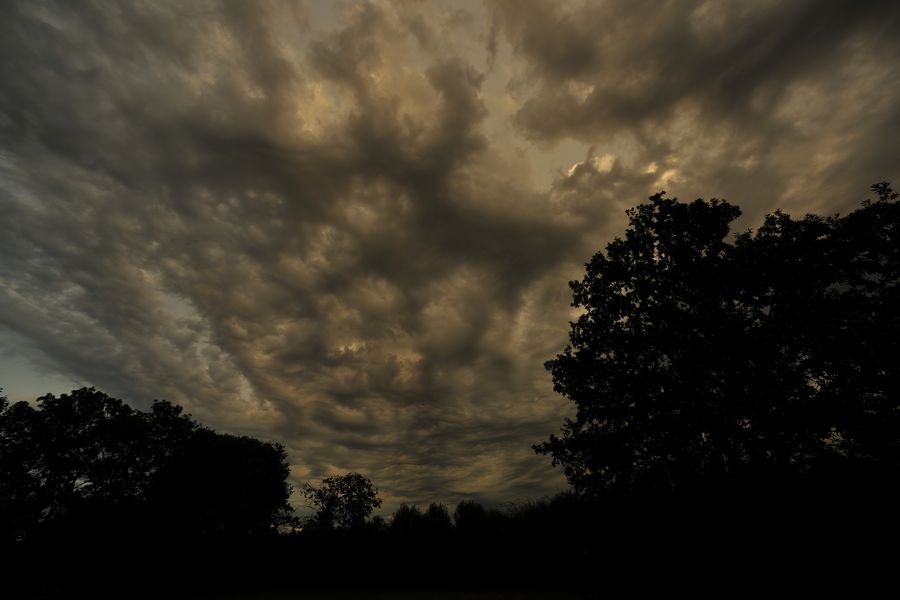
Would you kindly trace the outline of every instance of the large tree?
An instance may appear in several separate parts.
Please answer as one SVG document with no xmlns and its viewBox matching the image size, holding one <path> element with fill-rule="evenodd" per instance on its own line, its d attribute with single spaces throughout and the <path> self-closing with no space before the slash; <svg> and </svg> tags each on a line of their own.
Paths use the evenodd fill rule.
<svg viewBox="0 0 900 600">
<path fill-rule="evenodd" d="M 287 455 L 279 444 L 218 433 L 201 426 L 177 406 L 165 401 L 156 401 L 149 412 L 139 411 L 93 388 L 83 388 L 67 394 L 42 396 L 34 406 L 22 401 L 11 405 L 4 398 L 0 399 L 0 516 L 2 541 L 25 539 L 35 533 L 74 528 L 109 531 L 114 536 L 118 528 L 152 524 L 148 533 L 189 535 L 226 533 L 243 535 L 268 530 L 290 516 Z"/>
<path fill-rule="evenodd" d="M 682 203 L 658 193 L 629 212 L 630 226 L 587 263 L 583 280 L 571 282 L 574 306 L 583 310 L 571 327 L 569 347 L 547 364 L 556 390 L 576 404 L 575 418 L 566 421 L 560 434 L 535 447 L 538 452 L 551 455 L 577 490 L 590 493 L 647 486 L 669 490 L 700 479 L 762 469 L 803 476 L 842 464 L 894 471 L 900 463 L 900 346 L 900 206 L 887 183 L 873 186 L 878 198 L 846 216 L 792 218 L 780 211 L 767 216 L 760 229 L 730 236 L 730 226 L 741 210 L 722 200 Z"/>
</svg>

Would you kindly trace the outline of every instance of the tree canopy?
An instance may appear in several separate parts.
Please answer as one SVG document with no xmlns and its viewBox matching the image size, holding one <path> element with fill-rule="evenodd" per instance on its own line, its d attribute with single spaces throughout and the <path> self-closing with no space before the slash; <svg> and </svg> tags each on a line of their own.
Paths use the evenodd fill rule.
<svg viewBox="0 0 900 600">
<path fill-rule="evenodd" d="M 741 214 L 739 208 L 722 200 L 683 203 L 659 193 L 628 212 L 630 221 L 624 237 L 616 238 L 588 262 L 583 280 L 570 282 L 574 305 L 583 312 L 571 326 L 569 347 L 547 364 L 556 391 L 576 404 L 575 419 L 567 419 L 560 433 L 534 448 L 551 456 L 577 490 L 592 493 L 645 486 L 672 489 L 703 477 L 732 475 L 750 469 L 776 469 L 799 477 L 847 463 L 892 472 L 900 463 L 900 363 L 900 286 L 900 208 L 888 183 L 872 186 L 878 197 L 846 216 L 793 218 L 779 211 L 767 216 L 759 229 L 729 237 L 731 223 Z"/>
<path fill-rule="evenodd" d="M 332 476 L 322 480 L 318 487 L 306 484 L 301 492 L 311 507 L 317 511 L 314 520 L 316 526 L 327 529 L 332 527 L 347 528 L 361 525 L 376 507 L 381 506 L 382 501 L 378 496 L 378 491 L 369 479 L 358 473 L 348 473 L 344 475 Z"/>
<path fill-rule="evenodd" d="M 83 388 L 61 396 L 45 395 L 37 400 L 36 407 L 22 401 L 11 405 L 4 398 L 0 403 L 0 521 L 4 540 L 22 539 L 56 527 L 90 527 L 94 530 L 152 524 L 152 531 L 185 534 L 248 534 L 268 530 L 291 512 L 287 503 L 290 491 L 285 450 L 279 445 L 244 437 L 221 434 L 201 426 L 177 406 L 165 401 L 156 401 L 148 412 L 139 411 L 93 388 Z"/>
</svg>

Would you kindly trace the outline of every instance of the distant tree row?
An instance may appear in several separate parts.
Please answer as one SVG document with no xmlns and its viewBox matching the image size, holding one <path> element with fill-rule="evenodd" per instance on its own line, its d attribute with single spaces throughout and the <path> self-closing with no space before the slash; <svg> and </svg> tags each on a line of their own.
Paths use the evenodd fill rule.
<svg viewBox="0 0 900 600">
<path fill-rule="evenodd" d="M 446 505 L 432 502 L 423 512 L 418 506 L 404 503 L 394 512 L 389 521 L 380 516 L 368 520 L 374 509 L 381 506 L 382 501 L 378 496 L 378 490 L 368 478 L 357 472 L 327 477 L 317 486 L 307 483 L 302 492 L 308 507 L 315 510 L 315 514 L 303 523 L 305 530 L 326 531 L 337 529 L 356 529 L 363 528 L 388 529 L 398 532 L 413 532 L 424 535 L 439 537 L 454 527 L 469 532 L 486 527 L 488 522 L 501 520 L 504 513 L 496 509 L 487 509 L 479 503 L 469 500 L 462 500 L 457 506 L 452 519 Z"/>
<path fill-rule="evenodd" d="M 380 517 L 331 525 L 318 513 L 307 521 L 301 531 L 284 537 L 284 555 L 316 575 L 312 585 L 326 586 L 338 580 L 342 586 L 423 587 L 455 587 L 490 586 L 578 588 L 583 574 L 575 572 L 563 579 L 564 569 L 581 569 L 591 540 L 599 530 L 598 524 L 601 514 L 592 503 L 572 493 L 564 493 L 552 498 L 492 508 L 470 500 L 461 501 L 452 512 L 442 503 L 430 503 L 425 509 L 404 503 L 387 519 Z"/>
</svg>

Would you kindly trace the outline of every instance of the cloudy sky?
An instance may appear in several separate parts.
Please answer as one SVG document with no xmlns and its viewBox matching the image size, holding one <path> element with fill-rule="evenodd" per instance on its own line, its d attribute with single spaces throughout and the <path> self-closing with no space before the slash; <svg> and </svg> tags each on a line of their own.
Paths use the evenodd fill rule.
<svg viewBox="0 0 900 600">
<path fill-rule="evenodd" d="M 352 470 L 372 477 L 391 511 L 399 503 L 477 499 L 494 503 L 536 497 L 566 488 L 563 477 L 529 447 L 556 431 L 571 408 L 553 393 L 542 363 L 564 347 L 571 317 L 567 282 L 580 276 L 585 260 L 625 226 L 624 210 L 662 188 L 683 199 L 724 197 L 745 209 L 739 227 L 752 227 L 768 211 L 844 213 L 867 196 L 870 183 L 900 176 L 900 5 L 890 1 L 520 2 L 2 2 L 0 14 L 0 386 L 16 401 L 91 384 L 144 409 L 154 397 L 179 402 L 208 426 L 285 443 L 297 484 Z"/>
</svg>

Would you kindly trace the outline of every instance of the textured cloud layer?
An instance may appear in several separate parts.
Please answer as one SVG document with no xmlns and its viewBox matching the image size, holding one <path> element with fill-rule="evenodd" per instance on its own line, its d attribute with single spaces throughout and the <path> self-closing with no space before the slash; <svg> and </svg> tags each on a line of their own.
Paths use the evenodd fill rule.
<svg viewBox="0 0 900 600">
<path fill-rule="evenodd" d="M 143 406 L 157 396 L 184 403 L 202 422 L 284 442 L 298 482 L 356 469 L 380 485 L 389 508 L 401 501 L 511 500 L 553 492 L 565 483 L 530 447 L 556 429 L 569 408 L 552 391 L 541 364 L 564 346 L 569 315 L 567 285 L 593 251 L 624 225 L 623 210 L 661 187 L 682 196 L 725 196 L 745 207 L 747 226 L 768 209 L 843 211 L 864 197 L 867 184 L 897 175 L 900 162 L 899 12 L 889 3 L 540 3 L 121 3 L 19 3 L 0 6 L 0 254 L 0 343 L 9 356 L 36 372 L 91 384 Z"/>
</svg>

